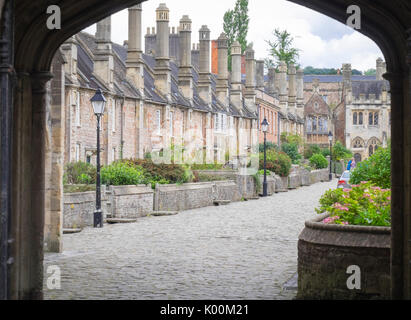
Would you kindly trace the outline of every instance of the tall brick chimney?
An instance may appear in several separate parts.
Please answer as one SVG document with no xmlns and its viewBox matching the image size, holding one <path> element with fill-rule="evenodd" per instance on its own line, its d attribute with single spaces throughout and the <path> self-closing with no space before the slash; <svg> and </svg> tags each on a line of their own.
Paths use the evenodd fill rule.
<svg viewBox="0 0 411 320">
<path fill-rule="evenodd" d="M 288 111 L 293 114 L 296 114 L 296 69 L 294 64 L 290 64 L 290 66 L 288 72 L 289 89 L 288 92 Z"/>
<path fill-rule="evenodd" d="M 282 112 L 286 115 L 287 113 L 288 97 L 287 80 L 287 64 L 283 61 L 281 61 L 279 65 L 278 81 L 279 85 L 279 92 L 280 108 Z"/>
<path fill-rule="evenodd" d="M 256 63 L 256 85 L 258 90 L 264 91 L 264 60 L 257 60 Z"/>
<path fill-rule="evenodd" d="M 111 36 L 111 16 L 110 16 L 102 20 L 97 23 L 96 38 L 97 48 L 95 53 L 94 70 L 95 75 L 103 81 L 107 86 L 110 90 L 114 90 L 114 67 L 112 47 Z"/>
<path fill-rule="evenodd" d="M 193 96 L 193 79 L 192 70 L 191 47 L 191 31 L 192 22 L 188 15 L 184 15 L 180 20 L 179 31 L 179 50 L 180 62 L 178 80 L 179 89 L 180 89 L 186 99 L 187 98 L 192 104 Z"/>
<path fill-rule="evenodd" d="M 275 68 L 271 67 L 273 68 L 269 68 L 268 73 L 268 93 L 272 95 L 276 95 L 277 93 L 276 87 L 275 84 L 276 73 Z"/>
<path fill-rule="evenodd" d="M 218 78 L 217 82 L 216 89 L 217 98 L 224 104 L 227 109 L 229 105 L 229 95 L 228 88 L 229 90 L 228 81 L 228 39 L 225 33 L 222 33 L 217 41 L 218 51 Z"/>
<path fill-rule="evenodd" d="M 141 95 L 144 95 L 144 69 L 142 59 L 142 7 L 140 3 L 128 9 L 128 30 L 129 34 L 128 39 L 127 58 L 126 63 L 126 75 L 127 77 L 139 91 Z"/>
<path fill-rule="evenodd" d="M 380 58 L 379 57 L 376 61 L 376 80 L 384 80 L 383 75 L 387 72 L 386 69 L 386 63 Z"/>
<path fill-rule="evenodd" d="M 297 115 L 301 117 L 302 118 L 304 118 L 304 70 L 299 68 L 297 71 L 296 81 L 297 101 Z"/>
<path fill-rule="evenodd" d="M 156 10 L 156 25 L 157 23 L 156 48 L 155 56 L 156 62 L 156 66 L 154 70 L 155 74 L 155 85 L 158 90 L 166 97 L 168 101 L 171 101 L 171 73 L 169 53 L 169 10 L 165 3 L 160 3 L 159 7 Z"/>
<path fill-rule="evenodd" d="M 256 88 L 256 62 L 254 58 L 254 53 L 255 53 L 251 46 L 246 51 L 245 53 L 246 57 L 246 83 L 245 98 L 245 102 L 250 111 L 256 111 L 256 106 L 255 102 L 256 94 L 255 90 Z"/>
<path fill-rule="evenodd" d="M 231 86 L 231 90 L 230 94 L 231 102 L 236 108 L 240 113 L 242 110 L 242 81 L 241 76 L 242 78 L 241 69 L 242 61 L 241 46 L 237 40 L 232 45 L 231 49 L 232 61 Z"/>
<path fill-rule="evenodd" d="M 346 102 L 349 103 L 351 102 L 352 98 L 352 73 L 351 64 L 347 64 L 347 63 L 342 65 L 343 82 L 344 88 L 344 94 L 346 97 Z"/>
<path fill-rule="evenodd" d="M 206 25 L 203 25 L 199 31 L 200 52 L 199 53 L 199 74 L 198 89 L 200 97 L 204 100 L 206 104 L 211 106 L 212 101 L 211 84 L 210 61 L 210 31 Z"/>
</svg>

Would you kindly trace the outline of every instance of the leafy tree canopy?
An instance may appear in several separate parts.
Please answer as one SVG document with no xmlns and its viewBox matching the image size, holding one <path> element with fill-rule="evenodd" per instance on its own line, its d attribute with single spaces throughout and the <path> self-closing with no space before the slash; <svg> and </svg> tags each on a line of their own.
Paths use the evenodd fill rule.
<svg viewBox="0 0 411 320">
<path fill-rule="evenodd" d="M 284 61 L 288 68 L 292 63 L 299 69 L 298 59 L 300 50 L 294 47 L 293 46 L 294 39 L 290 33 L 286 30 L 275 29 L 273 32 L 274 40 L 265 40 L 269 46 L 268 53 L 269 51 L 269 57 L 265 59 L 265 65 L 267 68 L 278 67 L 281 61 Z"/>
</svg>

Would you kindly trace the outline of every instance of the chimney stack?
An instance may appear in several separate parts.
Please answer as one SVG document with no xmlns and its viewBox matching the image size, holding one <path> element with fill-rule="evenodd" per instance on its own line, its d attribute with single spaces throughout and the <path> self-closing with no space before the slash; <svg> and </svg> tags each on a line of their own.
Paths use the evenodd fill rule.
<svg viewBox="0 0 411 320">
<path fill-rule="evenodd" d="M 258 90 L 264 91 L 265 86 L 264 85 L 264 60 L 257 60 L 256 63 L 256 85 Z"/>
<path fill-rule="evenodd" d="M 288 110 L 291 114 L 295 115 L 296 113 L 296 69 L 294 65 L 295 64 L 290 64 L 290 66 L 288 72 L 289 89 L 288 92 Z"/>
<path fill-rule="evenodd" d="M 242 95 L 241 62 L 242 64 L 241 46 L 237 40 L 232 44 L 231 51 L 232 60 L 231 87 L 231 102 L 236 108 L 240 113 L 242 110 Z"/>
<path fill-rule="evenodd" d="M 256 107 L 255 103 L 256 93 L 255 91 L 256 87 L 256 62 L 254 58 L 254 53 L 255 53 L 251 46 L 246 51 L 246 81 L 245 100 L 246 104 L 250 111 L 255 112 L 256 112 Z"/>
<path fill-rule="evenodd" d="M 78 85 L 77 62 L 78 58 L 77 49 L 77 41 L 75 36 L 72 36 L 64 42 L 61 48 L 64 55 L 68 63 L 64 64 L 64 69 L 65 73 L 70 79 L 73 84 Z"/>
<path fill-rule="evenodd" d="M 193 98 L 193 79 L 192 70 L 191 47 L 191 30 L 192 22 L 188 15 L 184 15 L 180 21 L 179 32 L 179 48 L 180 62 L 178 80 L 179 89 L 180 89 L 186 99 L 187 98 L 192 104 Z"/>
<path fill-rule="evenodd" d="M 386 63 L 380 58 L 378 58 L 376 62 L 376 80 L 384 80 L 383 76 L 386 72 Z"/>
<path fill-rule="evenodd" d="M 198 89 L 200 97 L 202 98 L 207 105 L 211 106 L 212 101 L 211 84 L 210 61 L 210 31 L 206 25 L 203 25 L 199 31 L 199 39 L 200 43 L 199 54 L 199 72 Z"/>
<path fill-rule="evenodd" d="M 296 81 L 297 81 L 296 85 L 297 97 L 297 115 L 301 117 L 302 118 L 304 118 L 304 72 L 300 67 L 297 71 Z"/>
<path fill-rule="evenodd" d="M 276 73 L 275 68 L 271 67 L 273 68 L 269 68 L 268 73 L 268 93 L 272 95 L 276 95 L 277 93 L 275 82 L 276 77 Z"/>
<path fill-rule="evenodd" d="M 128 44 L 126 66 L 126 76 L 139 91 L 141 95 L 144 95 L 144 70 L 142 60 L 142 17 L 142 8 L 140 3 L 128 9 L 128 25 L 129 31 Z"/>
<path fill-rule="evenodd" d="M 156 38 L 156 53 L 155 51 L 156 66 L 154 70 L 155 72 L 155 85 L 160 91 L 167 99 L 169 101 L 171 101 L 171 73 L 169 53 L 169 10 L 165 3 L 160 3 L 159 7 L 156 10 L 157 33 Z"/>
<path fill-rule="evenodd" d="M 287 116 L 288 91 L 287 93 L 287 64 L 283 61 L 281 61 L 279 65 L 278 81 L 279 85 L 279 92 L 280 108 L 282 112 Z"/>
<path fill-rule="evenodd" d="M 97 23 L 96 39 L 97 47 L 95 55 L 94 72 L 107 86 L 110 90 L 114 90 L 114 67 L 112 47 L 111 36 L 111 16 L 110 16 L 102 20 Z"/>
<path fill-rule="evenodd" d="M 228 37 L 223 32 L 217 40 L 218 54 L 218 77 L 217 81 L 216 90 L 217 97 L 223 104 L 227 109 L 229 107 L 229 103 L 228 99 L 229 95 L 228 88 L 229 90 L 228 81 Z"/>
<path fill-rule="evenodd" d="M 350 103 L 352 98 L 352 75 L 351 64 L 343 64 L 342 68 L 343 78 L 344 89 L 345 95 L 347 98 L 347 103 Z"/>
</svg>

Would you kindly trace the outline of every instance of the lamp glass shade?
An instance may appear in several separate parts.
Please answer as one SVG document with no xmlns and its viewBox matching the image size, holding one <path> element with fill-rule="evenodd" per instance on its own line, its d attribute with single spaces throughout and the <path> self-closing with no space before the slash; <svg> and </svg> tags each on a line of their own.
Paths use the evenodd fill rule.
<svg viewBox="0 0 411 320">
<path fill-rule="evenodd" d="M 104 114 L 105 107 L 106 103 L 106 100 L 102 92 L 101 93 L 101 89 L 98 89 L 96 93 L 92 98 L 91 101 L 95 115 L 100 116 Z"/>
<path fill-rule="evenodd" d="M 328 137 L 330 142 L 332 142 L 333 138 L 333 136 L 330 130 Z"/>
<path fill-rule="evenodd" d="M 263 132 L 267 132 L 268 130 L 269 123 L 268 123 L 267 119 L 264 119 L 264 120 L 261 125 L 262 130 Z"/>
</svg>

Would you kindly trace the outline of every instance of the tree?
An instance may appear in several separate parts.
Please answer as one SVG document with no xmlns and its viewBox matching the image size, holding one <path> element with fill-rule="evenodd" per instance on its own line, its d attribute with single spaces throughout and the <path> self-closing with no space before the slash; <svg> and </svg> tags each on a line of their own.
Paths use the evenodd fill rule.
<svg viewBox="0 0 411 320">
<path fill-rule="evenodd" d="M 265 59 L 265 64 L 267 68 L 275 67 L 279 66 L 280 61 L 284 61 L 288 68 L 292 63 L 298 68 L 297 62 L 299 55 L 300 50 L 293 47 L 293 43 L 294 39 L 291 35 L 287 30 L 282 31 L 279 29 L 275 29 L 273 32 L 274 37 L 274 41 L 266 40 L 269 46 L 269 57 Z"/>
<path fill-rule="evenodd" d="M 369 69 L 365 71 L 364 74 L 364 75 L 369 76 L 375 76 L 376 74 L 376 69 Z"/>
<path fill-rule="evenodd" d="M 241 44 L 242 52 L 243 54 L 247 48 L 247 38 L 249 22 L 248 7 L 249 0 L 237 0 L 235 6 L 233 10 L 228 10 L 224 15 L 224 22 L 223 27 L 224 31 L 227 36 L 228 40 L 228 67 L 231 72 L 231 47 L 234 42 L 237 41 Z"/>
</svg>

